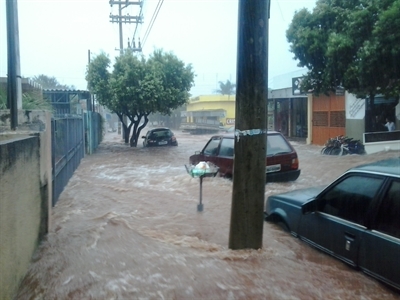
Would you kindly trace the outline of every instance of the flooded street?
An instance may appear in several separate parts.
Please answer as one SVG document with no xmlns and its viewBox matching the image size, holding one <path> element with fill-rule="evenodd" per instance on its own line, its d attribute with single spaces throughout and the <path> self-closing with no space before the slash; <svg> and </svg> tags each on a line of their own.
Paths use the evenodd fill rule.
<svg viewBox="0 0 400 300">
<path fill-rule="evenodd" d="M 231 181 L 219 177 L 203 179 L 203 212 L 196 212 L 199 201 L 199 179 L 190 177 L 184 167 L 190 155 L 204 146 L 211 135 L 191 135 L 176 131 L 179 147 L 143 148 L 141 142 L 137 148 L 132 148 L 124 144 L 116 133 L 108 133 L 95 154 L 84 158 L 53 210 L 52 226 L 46 239 L 35 254 L 26 278 L 20 288 L 17 299 L 299 299 L 400 299 L 399 295 L 374 279 L 307 245 L 270 223 L 264 223 L 263 249 L 233 251 L 228 248 L 232 185 Z M 321 147 L 292 142 L 299 156 L 302 173 L 297 181 L 286 183 L 267 183 L 265 196 L 299 188 L 328 184 L 350 167 L 367 162 L 400 155 L 399 151 L 389 151 L 371 155 L 325 156 L 320 154 Z"/>
</svg>

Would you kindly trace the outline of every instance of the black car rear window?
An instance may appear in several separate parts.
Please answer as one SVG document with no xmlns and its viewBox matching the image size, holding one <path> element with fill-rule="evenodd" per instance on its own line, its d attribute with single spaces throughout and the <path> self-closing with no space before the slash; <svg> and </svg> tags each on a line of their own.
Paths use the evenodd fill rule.
<svg viewBox="0 0 400 300">
<path fill-rule="evenodd" d="M 158 137 L 170 137 L 172 134 L 171 135 L 171 131 L 167 130 L 159 130 L 157 131 L 153 131 L 151 134 L 151 135 L 153 138 Z"/>
</svg>

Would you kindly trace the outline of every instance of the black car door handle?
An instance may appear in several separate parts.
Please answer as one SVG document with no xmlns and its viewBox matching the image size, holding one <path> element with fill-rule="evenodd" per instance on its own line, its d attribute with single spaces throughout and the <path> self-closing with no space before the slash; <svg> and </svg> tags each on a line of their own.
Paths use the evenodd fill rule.
<svg viewBox="0 0 400 300">
<path fill-rule="evenodd" d="M 347 240 L 354 241 L 356 236 L 353 234 L 346 232 L 345 233 L 345 237 Z"/>
</svg>

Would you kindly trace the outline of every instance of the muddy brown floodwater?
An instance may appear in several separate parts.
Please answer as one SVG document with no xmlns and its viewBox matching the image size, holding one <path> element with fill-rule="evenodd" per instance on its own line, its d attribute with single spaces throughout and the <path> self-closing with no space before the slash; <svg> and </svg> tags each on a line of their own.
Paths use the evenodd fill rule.
<svg viewBox="0 0 400 300">
<path fill-rule="evenodd" d="M 179 147 L 143 148 L 141 144 L 136 148 L 126 147 L 116 133 L 107 133 L 104 140 L 94 155 L 86 156 L 62 193 L 52 215 L 52 226 L 47 237 L 35 254 L 26 277 L 20 287 L 17 299 L 299 299 L 399 299 L 398 294 L 372 278 L 313 248 L 284 232 L 273 224 L 264 222 L 263 248 L 259 250 L 247 250 L 233 251 L 228 248 L 228 242 L 231 202 L 232 182 L 222 178 L 205 178 L 203 182 L 203 212 L 196 212 L 199 199 L 199 180 L 188 175 L 184 167 L 190 155 L 204 146 L 210 135 L 191 135 L 176 131 Z M 266 195 L 317 185 L 328 184 L 352 166 L 389 157 L 399 156 L 400 151 L 388 151 L 371 155 L 325 156 L 320 154 L 321 147 L 292 142 L 299 155 L 302 172 L 297 182 L 266 184 Z"/>
</svg>

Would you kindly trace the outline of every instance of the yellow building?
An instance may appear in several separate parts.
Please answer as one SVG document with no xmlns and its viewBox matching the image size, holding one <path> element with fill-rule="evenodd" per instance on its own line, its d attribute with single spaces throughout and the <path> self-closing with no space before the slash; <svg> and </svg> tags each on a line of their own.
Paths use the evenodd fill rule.
<svg viewBox="0 0 400 300">
<path fill-rule="evenodd" d="M 190 131 L 203 130 L 207 130 L 211 131 L 220 129 L 220 126 L 230 127 L 235 125 L 235 95 L 202 95 L 190 99 L 185 111 L 181 112 L 182 121 L 180 129 Z"/>
</svg>

